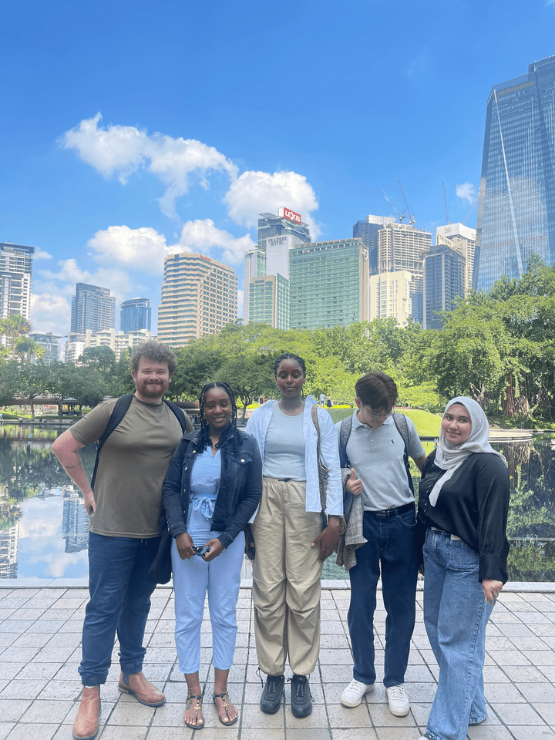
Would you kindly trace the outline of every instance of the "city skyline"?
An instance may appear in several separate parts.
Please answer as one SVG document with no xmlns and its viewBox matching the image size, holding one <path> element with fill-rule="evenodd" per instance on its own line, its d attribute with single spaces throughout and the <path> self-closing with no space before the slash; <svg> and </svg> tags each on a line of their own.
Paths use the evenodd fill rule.
<svg viewBox="0 0 555 740">
<path fill-rule="evenodd" d="M 434 233 L 436 226 L 451 221 L 476 226 L 477 207 L 471 211 L 479 186 L 487 100 L 494 85 L 519 75 L 532 63 L 554 54 L 555 2 L 540 0 L 527 4 L 525 16 L 516 0 L 498 4 L 427 1 L 417 4 L 404 0 L 388 4 L 354 2 L 336 14 L 334 6 L 309 1 L 302 5 L 287 3 L 278 11 L 249 2 L 237 9 L 217 0 L 216 7 L 163 1 L 155 14 L 147 4 L 122 2 L 117 9 L 103 0 L 92 6 L 76 6 L 67 14 L 61 6 L 40 4 L 34 0 L 24 6 L 9 6 L 4 15 L 8 34 L 1 50 L 5 109 L 0 121 L 2 135 L 0 241 L 34 246 L 31 322 L 35 331 L 66 334 L 70 321 L 70 305 L 77 281 L 110 288 L 119 305 L 138 294 L 150 299 L 155 327 L 165 255 L 184 247 L 232 266 L 242 283 L 243 253 L 256 245 L 257 215 L 285 206 L 301 214 L 315 242 L 351 239 L 353 225 L 368 215 L 396 216 L 378 188 L 382 189 L 400 213 L 406 208 L 397 181 L 401 182 L 417 228 Z M 378 33 L 395 22 L 395 35 Z M 442 182 L 446 188 L 448 218 L 444 210 Z M 364 27 L 376 31 L 365 37 Z"/>
</svg>

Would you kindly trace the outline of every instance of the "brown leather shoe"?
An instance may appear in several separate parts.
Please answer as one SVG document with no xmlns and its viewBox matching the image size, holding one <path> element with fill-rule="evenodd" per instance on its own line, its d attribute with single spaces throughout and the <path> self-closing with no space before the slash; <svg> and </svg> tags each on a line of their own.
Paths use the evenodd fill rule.
<svg viewBox="0 0 555 740">
<path fill-rule="evenodd" d="M 99 715 L 101 706 L 99 686 L 89 688 L 85 687 L 83 689 L 79 710 L 73 728 L 73 736 L 74 740 L 93 740 L 98 733 L 99 725 Z"/>
<path fill-rule="evenodd" d="M 165 703 L 165 695 L 160 691 L 147 680 L 142 672 L 126 675 L 122 672 L 119 679 L 118 687 L 121 692 L 133 695 L 141 704 L 152 707 L 158 707 Z"/>
</svg>

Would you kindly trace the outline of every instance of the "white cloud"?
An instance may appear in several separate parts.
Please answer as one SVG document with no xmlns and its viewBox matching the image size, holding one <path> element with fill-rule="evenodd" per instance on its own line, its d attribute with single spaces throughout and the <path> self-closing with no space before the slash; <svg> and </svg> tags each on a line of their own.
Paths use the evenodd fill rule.
<svg viewBox="0 0 555 740">
<path fill-rule="evenodd" d="M 52 332 L 63 336 L 66 334 L 70 325 L 71 313 L 71 305 L 69 300 L 62 295 L 50 293 L 43 293 L 31 295 L 31 303 L 30 320 L 34 331 L 43 332 Z"/>
<path fill-rule="evenodd" d="M 214 148 L 194 139 L 175 138 L 157 133 L 150 136 L 144 131 L 132 126 L 111 125 L 105 128 L 98 128 L 101 117 L 100 112 L 92 118 L 85 120 L 62 136 L 60 141 L 63 148 L 76 150 L 79 157 L 96 169 L 107 178 L 117 176 L 122 185 L 126 183 L 131 174 L 143 167 L 158 177 L 167 188 L 160 201 L 161 210 L 166 216 L 175 217 L 175 200 L 189 191 L 189 178 L 194 174 L 198 176 L 203 187 L 208 188 L 207 173 L 219 171 L 226 173 L 232 181 L 237 175 L 237 166 Z"/>
<path fill-rule="evenodd" d="M 163 269 L 163 263 L 164 257 L 167 252 L 166 243 L 166 238 L 151 227 L 145 227 L 133 229 L 124 225 L 120 226 L 111 226 L 106 230 L 100 230 L 88 241 L 88 245 L 96 252 L 95 259 L 99 262 L 113 263 L 115 261 L 134 269 L 143 271 L 149 274 L 160 274 Z"/>
<path fill-rule="evenodd" d="M 35 248 L 35 251 L 33 255 L 33 259 L 34 261 L 41 260 L 48 260 L 52 259 L 52 255 L 44 250 L 40 248 Z"/>
<path fill-rule="evenodd" d="M 477 193 L 475 189 L 474 185 L 468 182 L 465 182 L 456 186 L 456 193 L 457 197 L 461 198 L 465 202 L 471 204 L 477 196 Z"/>
<path fill-rule="evenodd" d="M 222 260 L 227 263 L 238 263 L 242 261 L 245 251 L 254 248 L 256 245 L 248 234 L 238 238 L 233 237 L 228 231 L 217 228 L 211 219 L 188 221 L 183 227 L 179 243 L 172 251 L 177 251 L 184 246 L 191 248 L 191 250 L 203 253 L 209 253 L 212 248 L 223 248 Z"/>
<path fill-rule="evenodd" d="M 237 179 L 233 181 L 224 199 L 228 209 L 229 216 L 235 221 L 248 227 L 257 226 L 258 215 L 263 212 L 276 213 L 278 208 L 284 206 L 300 213 L 304 222 L 309 225 L 312 238 L 316 238 L 321 231 L 310 214 L 319 207 L 314 190 L 305 177 L 294 172 L 277 172 L 273 174 L 260 171 L 246 171 Z"/>
<path fill-rule="evenodd" d="M 125 272 L 120 270 L 107 268 L 100 268 L 97 272 L 93 273 L 86 270 L 82 270 L 77 264 L 74 258 L 57 262 L 60 268 L 59 272 L 54 272 L 50 270 L 41 270 L 39 273 L 43 279 L 55 284 L 60 282 L 69 284 L 75 293 L 75 283 L 82 282 L 109 288 L 113 295 L 120 297 L 127 295 L 130 291 L 131 287 L 131 281 L 129 275 Z"/>
</svg>

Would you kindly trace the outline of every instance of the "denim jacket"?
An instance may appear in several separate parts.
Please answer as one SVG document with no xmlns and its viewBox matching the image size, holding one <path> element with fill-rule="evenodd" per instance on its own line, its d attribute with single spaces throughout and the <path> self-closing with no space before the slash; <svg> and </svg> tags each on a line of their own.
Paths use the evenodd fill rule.
<svg viewBox="0 0 555 740">
<path fill-rule="evenodd" d="M 327 411 L 318 407 L 318 417 L 321 435 L 321 453 L 322 461 L 329 470 L 327 489 L 326 512 L 329 515 L 343 516 L 343 492 L 341 478 L 337 437 L 334 424 L 330 415 Z M 306 398 L 303 416 L 303 432 L 305 440 L 306 500 L 306 512 L 321 512 L 317 460 L 317 433 L 311 417 L 311 408 L 317 401 L 310 395 Z M 268 401 L 253 412 L 247 423 L 247 431 L 253 435 L 257 441 L 262 457 L 264 456 L 265 437 L 273 412 L 272 401 Z"/>
<path fill-rule="evenodd" d="M 257 444 L 251 435 L 239 430 L 233 430 L 223 441 L 220 449 L 222 462 L 220 483 L 212 521 L 212 530 L 223 532 L 218 538 L 226 549 L 245 527 L 259 503 L 262 489 L 262 464 Z M 196 443 L 200 434 L 198 431 L 185 434 L 180 441 L 171 460 L 163 486 L 162 502 L 166 512 L 169 532 L 174 538 L 187 531 L 187 525 L 190 490 L 191 471 L 198 453 Z"/>
</svg>

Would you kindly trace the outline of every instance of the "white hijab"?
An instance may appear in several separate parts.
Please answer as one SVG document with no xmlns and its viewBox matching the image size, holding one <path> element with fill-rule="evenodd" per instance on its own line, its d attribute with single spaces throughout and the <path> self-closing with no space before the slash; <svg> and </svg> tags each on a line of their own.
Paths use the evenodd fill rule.
<svg viewBox="0 0 555 740">
<path fill-rule="evenodd" d="M 504 456 L 494 450 L 489 443 L 489 425 L 484 411 L 476 401 L 467 397 L 457 397 L 448 402 L 444 414 L 453 404 L 460 404 L 465 407 L 470 417 L 471 423 L 471 433 L 469 437 L 463 444 L 456 446 L 451 445 L 445 438 L 442 428 L 440 432 L 439 443 L 434 462 L 436 466 L 447 471 L 435 484 L 430 493 L 429 499 L 430 505 L 435 506 L 442 486 L 449 480 L 470 454 L 480 452 L 496 454 L 506 462 Z"/>
</svg>

